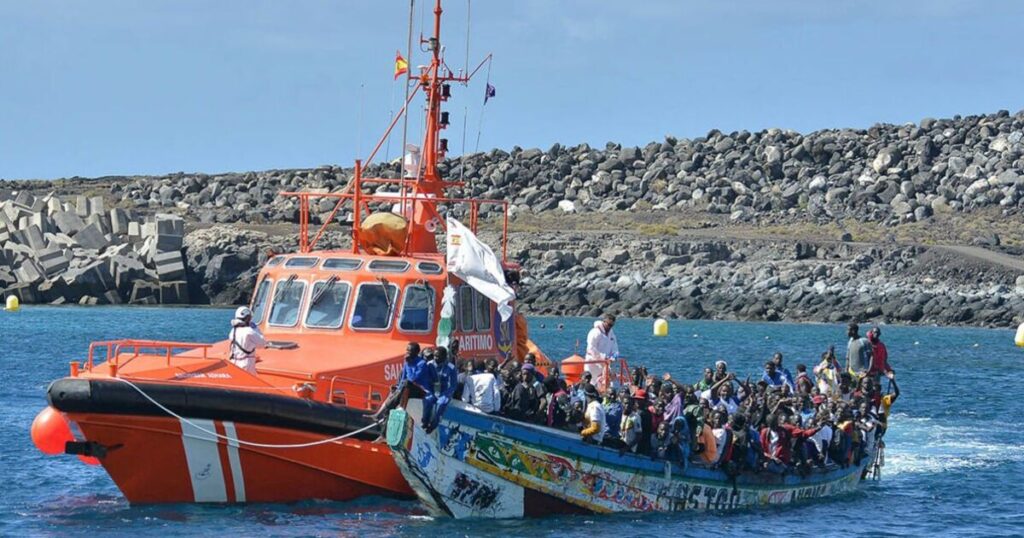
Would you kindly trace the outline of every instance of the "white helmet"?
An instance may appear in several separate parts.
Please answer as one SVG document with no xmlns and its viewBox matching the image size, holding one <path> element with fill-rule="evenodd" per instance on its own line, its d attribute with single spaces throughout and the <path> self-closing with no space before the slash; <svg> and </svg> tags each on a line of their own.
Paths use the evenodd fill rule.
<svg viewBox="0 0 1024 538">
<path fill-rule="evenodd" d="M 242 320 L 248 319 L 252 317 L 252 311 L 247 306 L 243 306 L 236 309 L 235 315 L 235 319 Z"/>
</svg>

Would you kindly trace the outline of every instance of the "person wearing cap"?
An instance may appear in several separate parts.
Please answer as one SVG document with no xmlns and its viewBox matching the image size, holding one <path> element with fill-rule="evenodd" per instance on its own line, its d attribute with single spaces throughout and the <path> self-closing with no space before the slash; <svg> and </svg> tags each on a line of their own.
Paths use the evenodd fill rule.
<svg viewBox="0 0 1024 538">
<path fill-rule="evenodd" d="M 248 307 L 242 306 L 237 309 L 231 323 L 231 329 L 229 334 L 230 346 L 230 355 L 229 362 L 251 374 L 256 374 L 256 350 L 267 347 L 267 342 L 252 320 L 252 312 Z"/>
<path fill-rule="evenodd" d="M 640 419 L 641 434 L 638 440 L 635 452 L 646 455 L 650 453 L 651 447 L 650 442 L 651 436 L 655 430 L 647 392 L 645 389 L 637 389 L 633 395 L 633 398 L 636 405 L 636 412 Z"/>
<path fill-rule="evenodd" d="M 607 432 L 606 415 L 602 404 L 600 395 L 597 390 L 592 384 L 588 384 L 584 389 L 584 393 L 587 401 L 584 418 L 584 427 L 580 433 L 585 442 L 591 442 L 595 444 L 601 445 Z"/>
<path fill-rule="evenodd" d="M 604 389 L 608 388 L 610 380 L 604 373 L 611 368 L 610 362 L 618 358 L 619 352 L 616 335 L 613 330 L 616 320 L 614 315 L 607 313 L 599 320 L 594 322 L 593 328 L 588 334 L 584 368 L 598 383 Z"/>
</svg>

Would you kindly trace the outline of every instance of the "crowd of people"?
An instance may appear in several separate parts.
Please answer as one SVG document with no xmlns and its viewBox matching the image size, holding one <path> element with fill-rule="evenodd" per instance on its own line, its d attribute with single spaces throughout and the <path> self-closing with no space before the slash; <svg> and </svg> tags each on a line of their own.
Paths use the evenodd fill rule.
<svg viewBox="0 0 1024 538">
<path fill-rule="evenodd" d="M 521 363 L 515 359 L 459 360 L 456 340 L 452 350 L 439 347 L 422 351 L 417 343 L 409 343 L 403 375 L 410 397 L 424 399 L 423 427 L 432 432 L 451 399 L 459 399 L 485 413 L 501 415 L 511 419 L 579 433 L 583 442 L 669 461 L 684 466 L 696 463 L 720 469 L 734 475 L 744 471 L 793 472 L 805 474 L 817 467 L 858 465 L 870 447 L 884 435 L 891 406 L 900 394 L 878 327 L 861 338 L 857 325 L 849 325 L 846 365 L 842 365 L 831 347 L 822 354 L 817 365 L 796 364 L 795 375 L 784 365 L 783 353 L 777 353 L 765 362 L 760 377 L 739 377 L 723 359 L 703 369 L 702 376 L 693 383 L 677 380 L 667 373 L 657 376 L 638 366 L 626 380 L 586 368 L 573 384 L 553 364 L 543 372 L 532 354 L 527 353 Z M 615 317 L 607 316 L 594 325 L 602 351 L 587 356 L 617 350 L 612 333 Z"/>
</svg>

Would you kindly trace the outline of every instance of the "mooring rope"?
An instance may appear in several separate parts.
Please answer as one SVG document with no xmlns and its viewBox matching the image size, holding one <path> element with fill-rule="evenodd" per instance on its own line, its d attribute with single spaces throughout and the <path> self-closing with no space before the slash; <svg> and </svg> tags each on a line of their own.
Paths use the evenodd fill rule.
<svg viewBox="0 0 1024 538">
<path fill-rule="evenodd" d="M 230 437 L 207 429 L 176 413 L 157 401 L 135 384 L 123 378 L 113 377 L 114 380 L 127 384 L 151 403 L 169 415 L 187 424 L 200 431 L 221 439 L 241 445 L 262 448 L 278 448 L 282 449 L 295 448 L 304 448 L 331 443 L 349 438 L 379 426 L 376 422 L 346 434 L 322 440 L 305 443 L 289 444 L 272 444 L 252 442 Z"/>
</svg>

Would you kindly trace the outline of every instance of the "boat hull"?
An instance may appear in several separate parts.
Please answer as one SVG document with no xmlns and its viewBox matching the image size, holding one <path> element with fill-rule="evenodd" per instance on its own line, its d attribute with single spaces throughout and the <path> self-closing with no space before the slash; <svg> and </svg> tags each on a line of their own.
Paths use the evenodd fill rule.
<svg viewBox="0 0 1024 538">
<path fill-rule="evenodd" d="M 724 511 L 770 505 L 778 505 L 843 494 L 857 489 L 869 457 L 864 458 L 861 465 L 815 471 L 804 477 L 792 474 L 744 473 L 734 480 L 717 470 L 693 464 L 684 469 L 668 462 L 586 444 L 569 433 L 486 415 L 457 403 L 448 409 L 436 430 L 429 435 L 420 427 L 421 401 L 411 400 L 404 410 L 393 411 L 388 424 L 388 437 L 396 462 L 423 503 L 434 515 L 461 518 L 513 518 L 584 512 L 599 513 L 703 510 Z"/>
<path fill-rule="evenodd" d="M 50 387 L 50 404 L 64 413 L 80 436 L 72 450 L 97 458 L 130 503 L 225 503 L 290 502 L 314 499 L 345 501 L 370 494 L 409 499 L 414 494 L 397 468 L 386 444 L 372 441 L 375 432 L 338 440 L 332 439 L 358 429 L 342 416 L 332 421 L 320 410 L 308 413 L 316 420 L 306 425 L 288 418 L 288 411 L 263 417 L 259 411 L 265 403 L 269 413 L 275 408 L 271 399 L 260 404 L 256 394 L 248 412 L 231 417 L 223 399 L 201 398 L 215 393 L 193 392 L 175 402 L 177 418 L 154 407 L 132 400 L 134 391 L 122 392 L 109 381 L 85 380 L 63 380 Z M 163 393 L 164 402 L 169 405 L 173 399 Z"/>
</svg>

